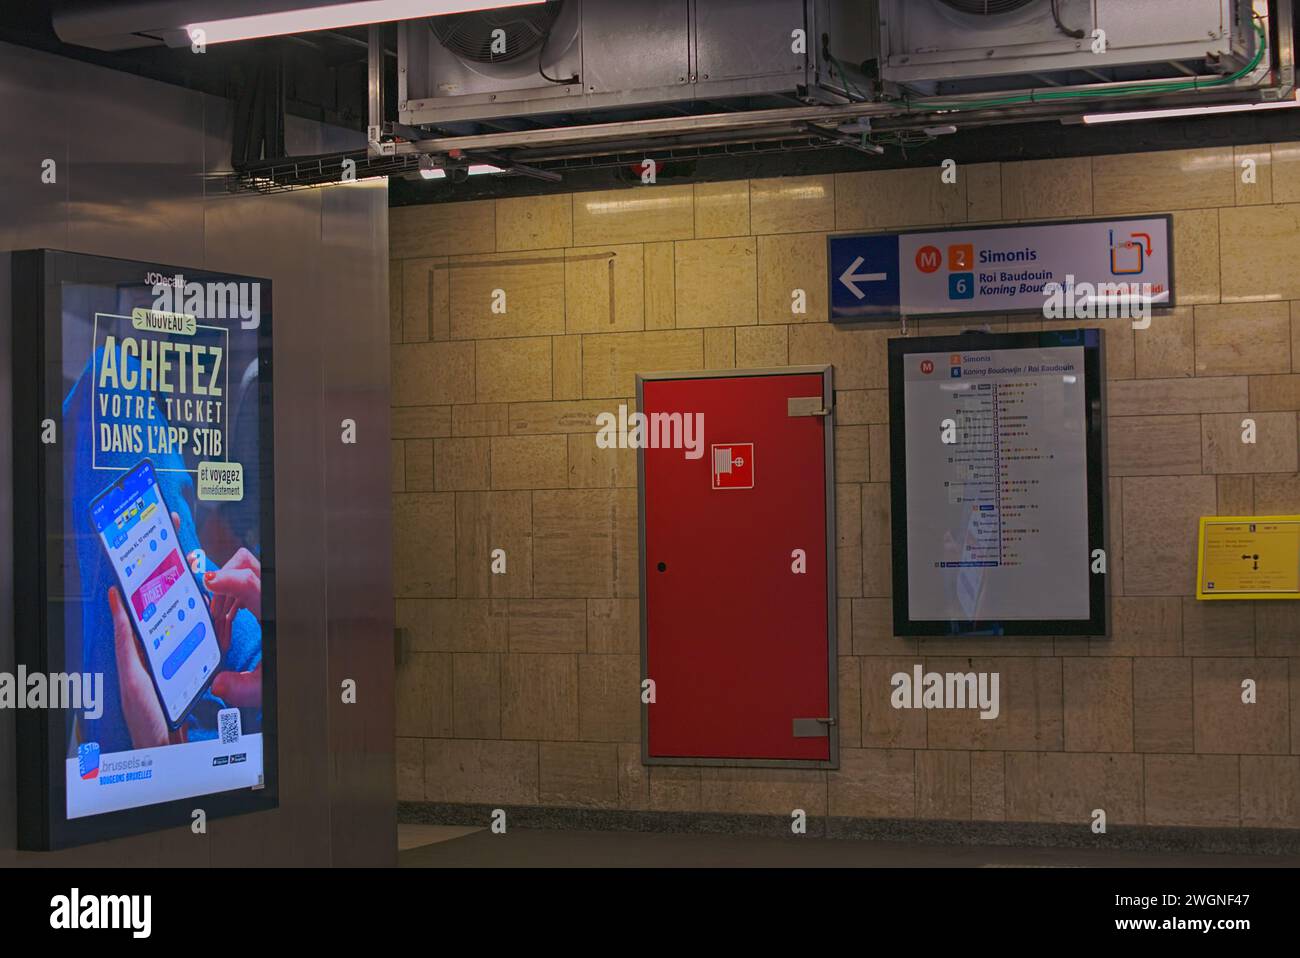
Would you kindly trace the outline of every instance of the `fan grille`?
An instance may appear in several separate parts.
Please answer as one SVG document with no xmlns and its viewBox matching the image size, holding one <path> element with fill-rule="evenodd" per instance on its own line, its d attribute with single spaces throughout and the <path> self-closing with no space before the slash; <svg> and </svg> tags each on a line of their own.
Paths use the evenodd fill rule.
<svg viewBox="0 0 1300 958">
<path fill-rule="evenodd" d="M 560 13 L 563 0 L 549 0 L 545 4 L 521 6 L 496 10 L 477 11 L 433 17 L 428 20 L 431 31 L 444 47 L 464 59 L 484 63 L 513 60 L 537 48 L 545 39 Z M 493 31 L 499 29 L 505 32 L 505 51 L 496 53 L 492 51 Z"/>
<path fill-rule="evenodd" d="M 1024 7 L 1035 1 L 1033 0 L 940 0 L 946 5 L 963 13 L 982 16 L 995 15 L 1011 12 Z"/>
</svg>

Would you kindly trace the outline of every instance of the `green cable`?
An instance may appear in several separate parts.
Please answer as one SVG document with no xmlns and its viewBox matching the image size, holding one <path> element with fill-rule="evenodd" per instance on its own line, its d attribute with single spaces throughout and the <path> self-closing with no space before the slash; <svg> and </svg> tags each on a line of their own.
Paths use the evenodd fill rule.
<svg viewBox="0 0 1300 958">
<path fill-rule="evenodd" d="M 1088 99 L 1105 99 L 1133 94 L 1180 92 L 1233 83 L 1254 71 L 1262 60 L 1267 49 L 1266 36 L 1257 18 L 1253 23 L 1259 42 L 1254 57 L 1245 67 L 1233 74 L 1202 81 L 1198 79 L 1116 89 L 1100 93 L 1085 91 L 1049 91 L 1037 94 L 1023 94 L 985 101 L 918 104 L 915 108 L 905 97 L 903 101 L 909 112 L 915 109 L 930 111 L 984 109 L 998 106 L 1042 102 L 1051 100 Z"/>
<path fill-rule="evenodd" d="M 840 61 L 826 50 L 826 55 L 830 62 L 839 72 L 847 88 L 858 96 L 862 101 L 869 102 L 871 99 L 861 92 L 852 80 Z"/>
</svg>

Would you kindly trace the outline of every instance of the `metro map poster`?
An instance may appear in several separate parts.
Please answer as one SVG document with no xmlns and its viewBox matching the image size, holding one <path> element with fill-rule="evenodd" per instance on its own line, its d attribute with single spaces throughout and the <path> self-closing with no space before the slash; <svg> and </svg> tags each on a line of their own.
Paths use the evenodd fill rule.
<svg viewBox="0 0 1300 958">
<path fill-rule="evenodd" d="M 1058 332 L 890 340 L 891 456 L 895 631 L 899 635 L 970 634 L 1105 634 L 1105 558 L 1101 395 L 1101 331 L 1090 329 Z"/>
</svg>

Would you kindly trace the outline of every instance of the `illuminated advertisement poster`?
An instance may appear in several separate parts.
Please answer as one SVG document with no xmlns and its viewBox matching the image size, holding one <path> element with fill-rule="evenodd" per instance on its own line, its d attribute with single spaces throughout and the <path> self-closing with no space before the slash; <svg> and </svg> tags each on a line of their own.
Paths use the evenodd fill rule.
<svg viewBox="0 0 1300 958">
<path fill-rule="evenodd" d="M 15 523 L 19 671 L 11 690 L 19 698 L 20 832 L 25 848 L 49 848 L 190 822 L 196 807 L 207 817 L 274 806 L 274 591 L 270 361 L 271 283 L 264 279 L 49 251 L 14 253 L 15 463 Z"/>
</svg>

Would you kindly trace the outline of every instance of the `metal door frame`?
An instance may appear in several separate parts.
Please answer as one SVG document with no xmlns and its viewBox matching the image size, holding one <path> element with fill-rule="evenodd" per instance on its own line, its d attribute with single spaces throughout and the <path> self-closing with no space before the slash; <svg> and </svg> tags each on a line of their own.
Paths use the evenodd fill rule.
<svg viewBox="0 0 1300 958">
<path fill-rule="evenodd" d="M 639 373 L 635 377 L 637 413 L 643 411 L 643 383 L 650 381 L 744 378 L 795 375 L 818 375 L 822 377 L 822 407 L 828 411 L 825 417 L 824 468 L 825 489 L 828 691 L 828 713 L 832 721 L 828 728 L 828 759 L 738 759 L 683 757 L 653 757 L 649 755 L 649 703 L 641 701 L 641 759 L 644 766 L 686 766 L 839 769 L 839 742 L 836 535 L 834 452 L 835 411 L 834 406 L 833 365 L 826 364 L 752 369 L 725 369 Z M 640 667 L 642 682 L 648 677 L 648 651 L 644 447 L 638 447 L 637 455 L 638 542 Z"/>
</svg>

